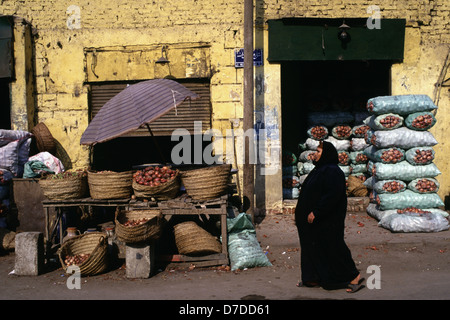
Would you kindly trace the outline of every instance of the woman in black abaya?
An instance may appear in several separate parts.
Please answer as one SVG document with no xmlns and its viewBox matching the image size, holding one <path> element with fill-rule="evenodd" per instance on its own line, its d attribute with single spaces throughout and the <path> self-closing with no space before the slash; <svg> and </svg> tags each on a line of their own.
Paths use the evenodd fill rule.
<svg viewBox="0 0 450 320">
<path fill-rule="evenodd" d="M 299 234 L 301 250 L 301 281 L 297 286 L 320 286 L 327 290 L 343 288 L 348 288 L 347 292 L 355 292 L 362 288 L 360 274 L 355 265 L 351 253 L 344 240 L 344 224 L 347 207 L 347 200 L 345 175 L 338 165 L 338 154 L 334 146 L 328 142 L 321 142 L 317 150 L 317 156 L 314 162 L 315 168 L 309 173 L 302 186 L 295 212 L 295 219 Z"/>
</svg>

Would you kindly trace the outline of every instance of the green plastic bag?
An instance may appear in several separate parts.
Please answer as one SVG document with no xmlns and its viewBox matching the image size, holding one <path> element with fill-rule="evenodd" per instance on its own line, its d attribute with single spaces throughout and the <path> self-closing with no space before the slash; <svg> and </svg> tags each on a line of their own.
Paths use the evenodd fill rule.
<svg viewBox="0 0 450 320">
<path fill-rule="evenodd" d="M 23 178 L 37 178 L 42 176 L 42 173 L 48 173 L 53 174 L 55 173 L 42 162 L 37 160 L 33 160 L 25 163 L 24 167 L 24 171 Z"/>
<path fill-rule="evenodd" d="M 412 165 L 406 161 L 403 161 L 396 164 L 373 163 L 372 174 L 379 180 L 388 180 L 392 179 L 406 181 L 411 181 L 418 178 L 434 178 L 441 173 L 435 164 L 433 163 L 426 165 Z"/>
<path fill-rule="evenodd" d="M 410 190 L 406 190 L 401 192 L 393 194 L 386 193 L 377 195 L 377 202 L 381 210 L 398 209 L 403 209 L 411 207 L 422 209 L 429 208 L 437 208 L 445 205 L 440 198 L 437 193 L 423 194 L 417 193 Z"/>
<path fill-rule="evenodd" d="M 417 112 L 430 111 L 438 108 L 433 102 L 429 96 L 425 95 L 396 95 L 394 96 L 381 96 L 369 99 L 367 103 L 367 110 L 372 114 L 378 114 L 393 113 L 401 115 L 406 115 Z"/>
<path fill-rule="evenodd" d="M 236 218 L 227 218 L 228 242 L 228 250 L 230 259 L 231 269 L 233 271 L 246 268 L 272 266 L 272 265 L 265 254 L 262 250 L 256 236 L 256 232 L 252 223 L 249 215 L 245 213 L 240 213 Z"/>
<path fill-rule="evenodd" d="M 415 165 L 421 165 L 428 164 L 432 163 L 434 159 L 435 153 L 432 147 L 417 147 L 409 149 L 405 153 L 405 160 L 409 162 L 410 164 Z"/>
</svg>

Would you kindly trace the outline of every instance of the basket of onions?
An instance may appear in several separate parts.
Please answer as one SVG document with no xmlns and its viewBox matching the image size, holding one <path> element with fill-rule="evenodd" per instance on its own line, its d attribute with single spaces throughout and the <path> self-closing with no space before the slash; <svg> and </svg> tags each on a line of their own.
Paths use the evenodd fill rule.
<svg viewBox="0 0 450 320">
<path fill-rule="evenodd" d="M 123 210 L 117 209 L 115 217 L 115 232 L 118 239 L 126 243 L 136 243 L 158 239 L 160 236 L 162 231 L 162 227 L 165 221 L 160 210 L 156 209 Z"/>
<path fill-rule="evenodd" d="M 101 232 L 89 232 L 66 240 L 58 251 L 59 259 L 64 270 L 67 271 L 68 267 L 74 265 L 79 267 L 81 276 L 86 276 L 95 275 L 104 272 L 108 266 L 107 262 L 108 260 L 108 245 L 105 234 Z"/>
<path fill-rule="evenodd" d="M 176 197 L 180 189 L 180 185 L 179 170 L 175 169 L 175 171 L 168 166 L 150 166 L 141 170 L 137 170 L 133 175 L 133 179 L 132 186 L 134 194 L 137 198 L 153 198 L 156 200 L 168 200 Z"/>
</svg>

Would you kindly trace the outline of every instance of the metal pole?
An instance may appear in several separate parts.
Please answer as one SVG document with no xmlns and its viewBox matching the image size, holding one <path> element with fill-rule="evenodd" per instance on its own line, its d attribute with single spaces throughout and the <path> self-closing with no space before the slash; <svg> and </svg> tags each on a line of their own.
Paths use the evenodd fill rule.
<svg viewBox="0 0 450 320">
<path fill-rule="evenodd" d="M 244 80 L 244 113 L 243 126 L 244 132 L 253 128 L 254 123 L 253 119 L 254 115 L 254 90 L 253 67 L 253 0 L 244 0 Z M 245 151 L 244 149 L 245 159 L 243 169 L 243 185 L 244 205 L 246 201 L 248 208 L 246 212 L 254 218 L 254 165 L 250 163 L 249 151 L 250 143 L 244 141 Z"/>
</svg>

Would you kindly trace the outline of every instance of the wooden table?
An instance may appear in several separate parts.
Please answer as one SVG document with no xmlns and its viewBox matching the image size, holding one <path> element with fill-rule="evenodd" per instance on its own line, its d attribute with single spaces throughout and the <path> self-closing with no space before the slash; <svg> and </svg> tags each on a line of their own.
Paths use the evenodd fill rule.
<svg viewBox="0 0 450 320">
<path fill-rule="evenodd" d="M 50 238 L 59 223 L 59 246 L 62 242 L 63 235 L 62 220 L 61 218 L 62 214 L 61 209 L 65 207 L 80 207 L 87 206 L 89 209 L 94 206 L 105 207 L 122 207 L 128 210 L 136 210 L 148 208 L 157 208 L 161 210 L 161 213 L 169 218 L 173 215 L 205 215 L 208 219 L 210 215 L 219 215 L 220 217 L 222 244 L 222 253 L 198 257 L 194 257 L 183 255 L 172 255 L 163 257 L 164 260 L 175 263 L 178 265 L 187 264 L 194 264 L 197 266 L 228 265 L 228 250 L 227 246 L 228 242 L 227 231 L 227 217 L 228 195 L 225 195 L 219 198 L 211 200 L 199 202 L 194 201 L 185 194 L 177 198 L 164 201 L 143 201 L 128 199 L 104 200 L 100 200 L 89 198 L 66 200 L 46 200 L 42 201 L 45 213 L 45 221 L 47 245 L 47 249 L 50 249 L 53 244 Z M 53 228 L 51 228 L 49 218 L 49 208 L 56 208 L 57 214 Z"/>
<path fill-rule="evenodd" d="M 45 219 L 46 252 L 49 252 L 52 245 L 58 243 L 53 243 L 51 237 L 58 225 L 59 225 L 59 246 L 62 242 L 63 236 L 62 213 L 61 209 L 65 207 L 88 207 L 89 212 L 92 207 L 96 206 L 101 207 L 117 207 L 119 206 L 126 207 L 129 205 L 130 199 L 121 199 L 107 200 L 87 198 L 83 198 L 81 199 L 55 200 L 43 200 L 42 203 L 44 209 Z M 56 215 L 55 222 L 52 229 L 52 227 L 50 224 L 50 214 L 49 209 L 53 207 L 56 211 Z"/>
</svg>

